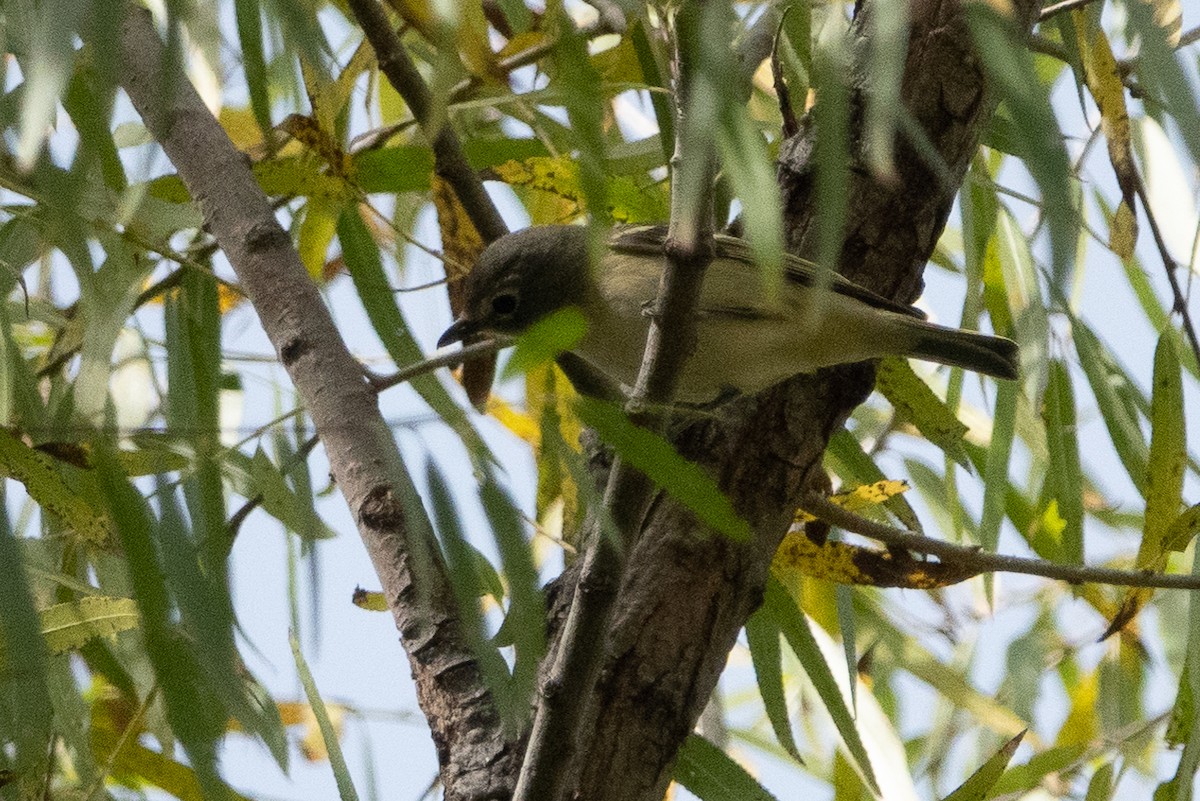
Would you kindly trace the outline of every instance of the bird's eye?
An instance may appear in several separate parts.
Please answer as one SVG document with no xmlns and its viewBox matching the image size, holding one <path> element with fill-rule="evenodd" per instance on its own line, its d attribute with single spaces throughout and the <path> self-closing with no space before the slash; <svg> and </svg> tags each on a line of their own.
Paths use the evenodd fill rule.
<svg viewBox="0 0 1200 801">
<path fill-rule="evenodd" d="M 506 293 L 495 296 L 491 301 L 492 311 L 496 314 L 502 316 L 507 316 L 512 314 L 517 309 L 517 297 L 512 294 Z"/>
</svg>

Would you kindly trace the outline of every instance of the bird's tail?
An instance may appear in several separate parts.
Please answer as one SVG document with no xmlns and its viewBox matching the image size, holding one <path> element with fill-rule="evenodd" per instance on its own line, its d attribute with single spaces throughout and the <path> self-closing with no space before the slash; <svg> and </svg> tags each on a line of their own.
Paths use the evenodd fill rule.
<svg viewBox="0 0 1200 801">
<path fill-rule="evenodd" d="M 1019 349 L 1017 343 L 1007 338 L 940 326 L 930 323 L 921 322 L 908 327 L 915 337 L 911 352 L 913 357 L 979 372 L 995 377 L 1012 380 L 1018 378 L 1018 363 Z"/>
</svg>

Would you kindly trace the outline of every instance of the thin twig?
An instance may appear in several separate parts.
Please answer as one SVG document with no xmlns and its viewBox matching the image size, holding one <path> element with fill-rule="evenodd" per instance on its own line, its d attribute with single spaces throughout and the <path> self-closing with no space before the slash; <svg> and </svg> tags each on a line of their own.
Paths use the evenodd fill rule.
<svg viewBox="0 0 1200 801">
<path fill-rule="evenodd" d="M 437 174 L 450 184 L 476 229 L 485 242 L 491 242 L 508 233 L 508 229 L 477 174 L 467 161 L 456 133 L 444 120 L 435 120 L 432 94 L 403 45 L 378 0 L 348 0 L 349 6 L 375 51 L 379 68 L 408 105 L 432 146 Z"/>
<path fill-rule="evenodd" d="M 406 382 L 415 377 L 443 367 L 455 366 L 471 359 L 493 354 L 512 343 L 503 339 L 490 339 L 473 343 L 458 350 L 422 361 L 403 368 L 388 376 L 379 376 L 368 373 L 368 379 L 371 386 L 377 393 Z"/>
<path fill-rule="evenodd" d="M 1041 10 L 1038 20 L 1039 23 L 1044 22 L 1056 15 L 1063 12 L 1083 8 L 1095 0 L 1062 0 Z"/>
<path fill-rule="evenodd" d="M 1200 363 L 1200 343 L 1188 309 L 1187 301 L 1178 281 L 1177 272 L 1178 266 L 1170 254 L 1166 243 L 1149 202 L 1140 172 L 1135 172 L 1136 192 L 1148 221 L 1150 228 L 1173 294 L 1174 311 L 1180 315 L 1183 329 L 1199 365 Z"/>
<path fill-rule="evenodd" d="M 1068 582 L 1073 584 L 1092 583 L 1137 587 L 1196 590 L 1200 589 L 1200 576 L 1188 574 L 1162 574 L 1149 571 L 1134 571 L 1061 564 L 1039 559 L 1003 555 L 957 545 L 866 519 L 835 504 L 819 494 L 808 494 L 801 505 L 804 510 L 842 529 L 874 539 L 887 545 L 938 557 L 944 562 L 979 573 L 1004 572 L 1039 576 Z"/>
</svg>

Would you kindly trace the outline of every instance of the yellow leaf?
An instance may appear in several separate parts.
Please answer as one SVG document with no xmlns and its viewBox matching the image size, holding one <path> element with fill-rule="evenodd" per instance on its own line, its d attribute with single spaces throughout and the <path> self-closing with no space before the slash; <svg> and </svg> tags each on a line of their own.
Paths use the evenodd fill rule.
<svg viewBox="0 0 1200 801">
<path fill-rule="evenodd" d="M 905 480 L 884 480 L 862 485 L 850 490 L 837 493 L 828 497 L 831 502 L 849 511 L 856 511 L 873 506 L 882 504 L 890 498 L 906 492 L 910 487 Z M 801 509 L 795 512 L 794 522 L 799 523 L 810 522 L 818 518 Z"/>
<path fill-rule="evenodd" d="M 329 755 L 325 741 L 315 716 L 312 711 L 311 706 L 305 705 L 303 719 L 305 733 L 300 742 L 300 749 L 305 758 L 310 761 L 323 761 L 328 759 Z M 326 710 L 333 727 L 335 735 L 340 742 L 344 726 L 345 709 L 341 705 L 325 702 Z"/>
<path fill-rule="evenodd" d="M 1122 199 L 1117 208 L 1110 230 L 1109 248 L 1122 259 L 1127 260 L 1133 257 L 1138 231 L 1138 227 L 1135 213 L 1129 203 Z"/>
<path fill-rule="evenodd" d="M 576 213 L 584 209 L 584 196 L 577 162 L 567 157 L 536 156 L 520 161 L 510 161 L 493 168 L 500 178 L 511 185 L 545 192 L 572 204 Z M 652 222 L 664 219 L 667 215 L 666 195 L 661 185 L 643 187 L 628 176 L 609 177 L 607 192 L 610 216 L 617 222 Z"/>
<path fill-rule="evenodd" d="M 235 146 L 241 151 L 253 151 L 259 149 L 263 145 L 262 132 L 252 111 L 248 106 L 237 108 L 225 106 L 220 110 L 218 117 L 220 123 Z"/>
<path fill-rule="evenodd" d="M 357 586 L 352 595 L 352 603 L 356 606 L 365 610 L 383 612 L 388 611 L 389 608 L 385 597 L 383 593 L 378 591 L 369 591 Z"/>
<path fill-rule="evenodd" d="M 1136 219 L 1133 207 L 1137 184 L 1137 174 L 1131 143 L 1131 129 L 1121 72 L 1106 35 L 1099 25 L 1092 22 L 1084 10 L 1074 10 L 1072 14 L 1081 62 L 1084 68 L 1085 82 L 1101 113 L 1101 126 L 1106 139 L 1109 157 L 1122 192 L 1124 213 L 1119 208 L 1109 246 L 1124 259 L 1130 257 L 1136 236 Z"/>
<path fill-rule="evenodd" d="M 1094 671 L 1074 683 L 1070 688 L 1071 709 L 1059 732 L 1056 742 L 1056 746 L 1081 745 L 1090 745 L 1096 738 L 1100 729 L 1097 707 L 1099 684 L 1099 671 Z"/>
<path fill-rule="evenodd" d="M 902 587 L 914 589 L 933 589 L 948 586 L 973 576 L 974 572 L 938 562 L 922 561 L 888 552 L 831 540 L 819 545 L 802 532 L 793 531 L 786 535 L 773 559 L 772 568 L 782 579 L 796 574 L 838 583 L 885 587 Z"/>
</svg>

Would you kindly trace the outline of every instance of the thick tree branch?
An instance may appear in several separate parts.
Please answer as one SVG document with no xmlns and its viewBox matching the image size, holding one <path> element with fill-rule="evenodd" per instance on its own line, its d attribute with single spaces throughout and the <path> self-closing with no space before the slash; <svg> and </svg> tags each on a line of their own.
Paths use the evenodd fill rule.
<svg viewBox="0 0 1200 801">
<path fill-rule="evenodd" d="M 130 4 L 121 27 L 122 84 L 144 122 L 169 157 L 204 215 L 206 226 L 229 259 L 266 332 L 305 403 L 325 447 L 337 483 L 347 501 L 378 574 L 406 648 L 420 703 L 429 721 L 438 751 L 447 799 L 490 798 L 513 769 L 514 748 L 500 736 L 498 715 L 462 632 L 453 596 L 436 546 L 409 525 L 400 499 L 412 491 L 404 465 L 360 366 L 345 347 L 320 296 L 250 170 L 248 161 L 234 146 L 183 74 L 163 74 L 165 50 L 148 12 Z"/>
</svg>

